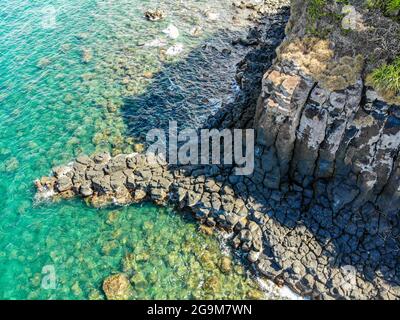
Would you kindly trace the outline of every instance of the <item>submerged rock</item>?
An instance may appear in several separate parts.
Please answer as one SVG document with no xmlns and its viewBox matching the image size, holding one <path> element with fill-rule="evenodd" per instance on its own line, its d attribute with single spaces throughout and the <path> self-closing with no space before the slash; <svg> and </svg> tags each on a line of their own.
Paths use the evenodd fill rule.
<svg viewBox="0 0 400 320">
<path fill-rule="evenodd" d="M 153 78 L 153 73 L 150 71 L 145 71 L 143 74 L 143 75 L 146 79 L 150 79 Z"/>
<path fill-rule="evenodd" d="M 78 40 L 85 40 L 89 38 L 89 34 L 85 32 L 84 32 L 77 34 L 76 37 Z"/>
<path fill-rule="evenodd" d="M 247 293 L 248 298 L 252 300 L 260 300 L 265 299 L 265 293 L 259 290 L 255 289 L 251 290 Z"/>
<path fill-rule="evenodd" d="M 61 51 L 64 53 L 69 52 L 67 51 L 71 50 L 71 46 L 72 48 L 71 44 L 67 43 L 62 45 L 61 46 Z"/>
<path fill-rule="evenodd" d="M 72 103 L 73 99 L 74 99 L 72 94 L 69 94 L 69 93 L 65 95 L 64 100 L 65 103 L 68 104 Z"/>
<path fill-rule="evenodd" d="M 82 61 L 85 63 L 89 63 L 93 58 L 93 54 L 91 50 L 92 49 L 88 49 L 86 48 L 82 50 Z"/>
<path fill-rule="evenodd" d="M 118 217 L 118 213 L 117 211 L 113 211 L 109 213 L 107 217 L 106 223 L 110 225 L 111 225 L 117 221 Z"/>
<path fill-rule="evenodd" d="M 212 276 L 208 278 L 204 281 L 203 288 L 207 291 L 213 292 L 217 292 L 220 288 L 220 281 L 217 276 Z"/>
<path fill-rule="evenodd" d="M 212 235 L 214 232 L 213 228 L 205 225 L 200 225 L 199 230 L 202 233 L 208 235 Z"/>
<path fill-rule="evenodd" d="M 125 274 L 120 273 L 115 275 L 110 276 L 104 280 L 103 285 L 103 290 L 108 300 L 128 300 L 133 298 L 133 289 L 128 278 Z"/>
<path fill-rule="evenodd" d="M 89 295 L 89 300 L 102 300 L 104 299 L 101 293 L 97 290 L 92 290 Z"/>
<path fill-rule="evenodd" d="M 225 256 L 225 257 L 222 258 L 221 261 L 220 267 L 222 272 L 229 273 L 232 269 L 232 263 L 231 259 Z"/>
<path fill-rule="evenodd" d="M 154 40 L 147 42 L 142 45 L 145 47 L 163 47 L 167 45 L 167 44 L 166 40 L 160 39 L 154 39 Z"/>
<path fill-rule="evenodd" d="M 205 10 L 204 14 L 208 20 L 209 19 L 211 21 L 217 21 L 220 17 L 220 13 L 218 12 L 213 11 L 209 10 Z"/>
<path fill-rule="evenodd" d="M 49 65 L 50 65 L 51 62 L 50 59 L 46 58 L 42 58 L 38 61 L 37 66 L 38 68 L 43 69 Z"/>
<path fill-rule="evenodd" d="M 131 277 L 130 282 L 133 284 L 136 291 L 141 291 L 145 289 L 148 285 L 148 284 L 143 274 L 141 273 L 136 273 L 135 275 Z"/>
<path fill-rule="evenodd" d="M 201 35 L 202 33 L 202 27 L 198 26 L 195 27 L 194 27 L 190 30 L 190 34 L 195 37 L 197 37 Z"/>
<path fill-rule="evenodd" d="M 135 152 L 141 153 L 144 151 L 144 147 L 145 148 L 143 144 L 135 144 L 134 147 Z"/>
<path fill-rule="evenodd" d="M 19 166 L 19 162 L 17 158 L 16 157 L 12 157 L 0 165 L 0 171 L 7 172 L 13 172 L 17 170 Z"/>
</svg>

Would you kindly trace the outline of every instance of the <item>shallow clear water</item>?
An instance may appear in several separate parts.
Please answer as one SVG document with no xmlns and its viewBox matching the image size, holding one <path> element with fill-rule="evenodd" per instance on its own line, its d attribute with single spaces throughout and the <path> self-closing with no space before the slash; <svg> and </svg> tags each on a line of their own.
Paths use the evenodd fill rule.
<svg viewBox="0 0 400 320">
<path fill-rule="evenodd" d="M 231 24 L 230 1 L 220 0 L 206 1 L 76 0 L 3 0 L 0 9 L 0 287 L 0 299 L 67 299 L 104 298 L 101 288 L 102 280 L 112 273 L 124 271 L 131 277 L 137 298 L 231 298 L 260 297 L 255 285 L 236 262 L 230 271 L 222 272 L 219 267 L 223 256 L 216 238 L 199 234 L 194 223 L 186 220 L 171 209 L 162 209 L 149 204 L 119 208 L 96 210 L 77 200 L 48 204 L 37 204 L 33 202 L 34 191 L 32 180 L 48 173 L 52 166 L 71 161 L 77 155 L 103 149 L 116 153 L 131 151 L 147 129 L 165 125 L 169 119 L 177 119 L 186 125 L 197 126 L 232 92 L 232 84 L 225 79 L 233 79 L 235 63 L 243 53 L 240 49 L 227 54 L 230 36 L 245 33 L 245 26 Z M 55 289 L 45 290 L 42 286 L 42 268 L 47 265 L 55 266 L 57 284 Z M 153 24 L 143 19 L 143 12 L 158 5 L 167 12 L 167 19 Z M 177 40 L 170 39 L 162 32 L 171 22 L 182 32 Z M 167 49 L 180 42 L 185 50 L 176 57 L 167 56 Z M 195 36 L 191 34 L 193 26 L 201 26 L 201 33 Z M 221 20 L 213 21 L 212 13 L 220 13 Z M 161 41 L 163 47 L 153 46 Z"/>
</svg>

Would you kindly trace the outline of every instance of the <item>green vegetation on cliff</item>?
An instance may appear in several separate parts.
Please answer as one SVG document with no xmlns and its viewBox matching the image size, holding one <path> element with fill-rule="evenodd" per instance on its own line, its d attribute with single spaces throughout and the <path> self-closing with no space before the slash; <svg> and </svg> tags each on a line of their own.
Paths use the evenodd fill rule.
<svg viewBox="0 0 400 320">
<path fill-rule="evenodd" d="M 307 70 L 326 87 L 332 90 L 342 89 L 360 77 L 369 85 L 376 89 L 388 102 L 398 104 L 400 100 L 400 24 L 400 0 L 299 0 L 298 7 L 294 8 L 300 10 L 301 4 L 307 6 L 305 15 L 298 14 L 289 24 L 288 30 L 292 28 L 292 45 L 287 44 L 287 48 L 297 44 L 293 51 L 304 53 L 296 60 L 301 66 L 306 65 Z M 328 60 L 315 59 L 310 61 L 311 68 L 307 66 L 304 57 L 309 57 L 313 50 L 306 43 L 310 37 L 317 43 L 319 39 L 327 42 L 327 48 L 332 51 Z M 296 24 L 297 28 L 293 28 Z"/>
<path fill-rule="evenodd" d="M 369 8 L 375 8 L 379 9 L 383 12 L 388 15 L 395 16 L 397 15 L 397 20 L 399 20 L 400 0 L 367 0 L 367 4 Z"/>
<path fill-rule="evenodd" d="M 323 9 L 324 8 L 326 4 L 326 0 L 310 0 L 308 11 L 309 14 L 312 19 L 316 19 L 320 17 L 323 13 L 324 12 Z"/>
<path fill-rule="evenodd" d="M 372 71 L 367 80 L 373 87 L 379 91 L 389 100 L 395 102 L 399 102 L 400 98 L 398 96 L 400 93 L 400 55 L 393 63 L 389 64 L 384 64 Z"/>
<path fill-rule="evenodd" d="M 332 28 L 339 24 L 343 16 L 341 13 L 338 13 L 331 9 L 327 0 L 308 0 L 308 11 L 307 9 L 308 16 L 307 31 L 310 35 L 317 36 L 322 38 L 326 38 L 330 32 Z M 322 27 L 318 25 L 318 21 L 322 19 L 329 21 L 329 26 Z M 347 4 L 348 0 L 338 0 L 336 3 Z"/>
</svg>

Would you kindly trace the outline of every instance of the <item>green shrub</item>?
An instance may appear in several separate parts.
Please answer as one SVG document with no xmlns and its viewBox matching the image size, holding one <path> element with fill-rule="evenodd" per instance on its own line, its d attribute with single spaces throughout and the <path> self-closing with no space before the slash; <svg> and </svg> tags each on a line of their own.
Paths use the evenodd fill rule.
<svg viewBox="0 0 400 320">
<path fill-rule="evenodd" d="M 330 33 L 332 29 L 336 24 L 342 20 L 343 16 L 342 14 L 334 12 L 328 5 L 328 0 L 308 0 L 308 5 L 307 9 L 308 17 L 306 32 L 309 34 L 323 38 L 327 37 Z M 325 27 L 318 26 L 318 21 L 324 17 L 325 23 Z M 335 0 L 338 2 L 345 2 L 349 0 Z"/>
<path fill-rule="evenodd" d="M 400 0 L 389 0 L 387 6 L 387 10 L 391 12 L 396 12 L 394 11 L 400 10 Z"/>
<path fill-rule="evenodd" d="M 309 1 L 308 12 L 310 16 L 314 21 L 321 17 L 323 15 L 324 11 L 323 9 L 326 4 L 326 1 L 328 0 L 311 0 Z"/>
<path fill-rule="evenodd" d="M 400 9 L 400 0 L 367 0 L 367 3 L 368 7 L 373 8 L 380 9 L 383 13 L 388 14 L 394 13 L 395 12 Z"/>
<path fill-rule="evenodd" d="M 367 80 L 369 84 L 373 86 L 377 90 L 383 93 L 386 97 L 398 99 L 398 95 L 400 94 L 400 55 L 393 63 L 389 64 L 384 64 L 376 69 L 369 75 Z"/>
</svg>

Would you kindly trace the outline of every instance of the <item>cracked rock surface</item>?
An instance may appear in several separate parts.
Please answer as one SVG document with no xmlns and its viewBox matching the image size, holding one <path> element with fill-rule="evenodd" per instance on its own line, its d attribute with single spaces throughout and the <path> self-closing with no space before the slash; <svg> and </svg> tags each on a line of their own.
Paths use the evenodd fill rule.
<svg viewBox="0 0 400 320">
<path fill-rule="evenodd" d="M 78 159 L 71 165 L 54 169 L 54 176 L 41 179 L 40 187 L 43 192 L 53 191 L 53 197 L 69 198 L 73 196 L 80 196 L 93 206 L 101 207 L 112 203 L 122 205 L 148 200 L 160 205 L 173 205 L 182 210 L 190 211 L 200 223 L 210 230 L 215 228 L 233 234 L 231 244 L 249 260 L 253 269 L 278 282 L 282 280 L 299 293 L 317 298 L 399 298 L 399 292 L 397 243 L 391 223 L 372 206 L 364 206 L 361 211 L 355 212 L 346 207 L 337 214 L 313 200 L 311 204 L 306 204 L 303 189 L 290 187 L 287 192 L 268 189 L 262 182 L 265 175 L 259 176 L 258 170 L 251 177 L 234 176 L 231 168 L 212 166 L 187 166 L 171 167 L 160 158 L 150 154 L 139 154 L 119 155 L 113 158 L 105 153 L 84 160 Z M 264 153 L 258 150 L 257 163 Z M 73 181 L 65 185 L 64 180 Z"/>
</svg>

